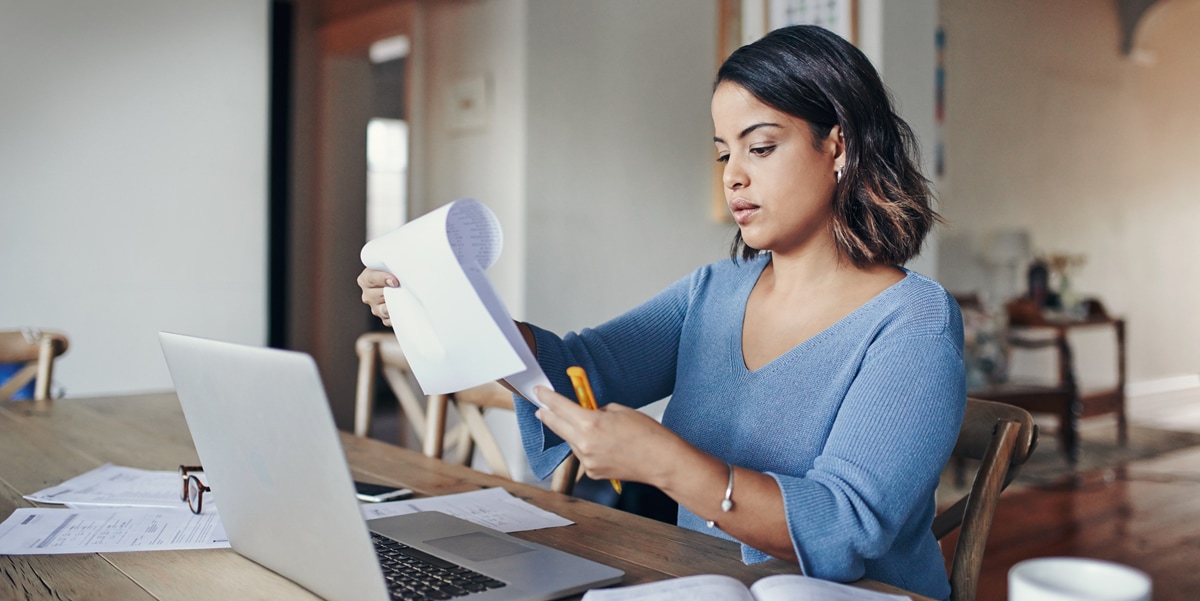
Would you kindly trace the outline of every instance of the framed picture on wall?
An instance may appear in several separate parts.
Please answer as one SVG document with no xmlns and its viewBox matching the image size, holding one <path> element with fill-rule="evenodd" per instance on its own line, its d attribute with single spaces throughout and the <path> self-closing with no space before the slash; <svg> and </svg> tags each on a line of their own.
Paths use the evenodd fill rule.
<svg viewBox="0 0 1200 601">
<path fill-rule="evenodd" d="M 767 30 L 795 24 L 809 24 L 818 25 L 837 33 L 852 43 L 857 43 L 857 0 L 767 0 Z"/>
<path fill-rule="evenodd" d="M 857 44 L 858 0 L 718 0 L 717 61 L 718 65 L 738 47 L 753 42 L 772 30 L 789 25 L 804 24 L 819 25 L 840 35 L 852 43 Z M 725 204 L 721 164 L 715 163 L 713 178 L 714 190 L 711 212 L 713 219 L 719 222 L 732 222 L 732 218 Z"/>
<path fill-rule="evenodd" d="M 771 30 L 790 25 L 801 24 L 819 25 L 840 35 L 852 43 L 858 44 L 858 0 L 718 0 L 718 33 L 717 37 L 718 65 L 735 49 L 758 39 Z"/>
</svg>

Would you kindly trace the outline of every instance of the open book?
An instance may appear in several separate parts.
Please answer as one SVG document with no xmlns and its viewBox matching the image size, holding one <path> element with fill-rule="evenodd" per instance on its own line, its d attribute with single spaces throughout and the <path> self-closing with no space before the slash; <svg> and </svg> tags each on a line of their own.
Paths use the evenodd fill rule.
<svg viewBox="0 0 1200 601">
<path fill-rule="evenodd" d="M 731 577 L 720 575 L 701 575 L 684 577 L 625 587 L 591 590 L 584 595 L 583 601 L 694 601 L 701 599 L 708 601 L 911 601 L 907 596 L 882 593 L 800 575 L 785 574 L 764 577 L 748 588 L 739 581 Z"/>
</svg>

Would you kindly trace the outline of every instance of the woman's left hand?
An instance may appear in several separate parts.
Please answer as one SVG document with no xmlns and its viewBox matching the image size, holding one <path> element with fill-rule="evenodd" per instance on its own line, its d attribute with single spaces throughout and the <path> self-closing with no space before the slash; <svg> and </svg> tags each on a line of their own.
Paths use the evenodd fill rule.
<svg viewBox="0 0 1200 601">
<path fill-rule="evenodd" d="M 547 406 L 536 411 L 536 417 L 569 444 L 586 474 L 592 479 L 617 479 L 654 484 L 665 467 L 664 462 L 650 460 L 671 456 L 671 446 L 685 443 L 674 433 L 649 416 L 631 408 L 613 403 L 594 411 L 585 409 L 566 397 L 544 387 L 536 389 L 537 397 Z"/>
</svg>

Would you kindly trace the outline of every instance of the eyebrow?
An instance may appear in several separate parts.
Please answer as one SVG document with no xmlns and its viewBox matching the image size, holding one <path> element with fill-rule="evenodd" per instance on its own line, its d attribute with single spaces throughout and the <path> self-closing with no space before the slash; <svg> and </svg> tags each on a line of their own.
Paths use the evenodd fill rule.
<svg viewBox="0 0 1200 601">
<path fill-rule="evenodd" d="M 740 132 L 737 138 L 739 140 L 744 138 L 755 130 L 765 127 L 783 127 L 776 123 L 766 122 L 751 125 Z M 725 142 L 725 140 L 719 137 L 714 136 L 714 142 Z"/>
</svg>

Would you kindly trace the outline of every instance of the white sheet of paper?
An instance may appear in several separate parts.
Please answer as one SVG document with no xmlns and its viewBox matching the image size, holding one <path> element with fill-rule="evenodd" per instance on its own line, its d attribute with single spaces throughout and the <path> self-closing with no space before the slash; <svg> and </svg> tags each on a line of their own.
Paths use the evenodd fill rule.
<svg viewBox="0 0 1200 601">
<path fill-rule="evenodd" d="M 367 243 L 360 252 L 364 266 L 389 272 L 398 279 L 400 286 L 383 290 L 394 331 L 415 376 L 425 394 L 446 394 L 504 378 L 525 398 L 541 406 L 532 392 L 536 386 L 552 387 L 524 341 L 510 315 L 483 272 L 498 259 L 502 246 L 502 232 L 497 218 L 484 204 L 472 199 L 460 199 L 408 223 L 394 231 Z"/>
<path fill-rule="evenodd" d="M 367 520 L 424 511 L 438 511 L 504 532 L 514 532 L 569 525 L 575 523 L 554 513 L 544 510 L 513 496 L 504 489 L 499 487 L 463 493 L 418 499 L 366 504 L 360 506 L 363 515 Z"/>
<path fill-rule="evenodd" d="M 64 504 L 74 507 L 97 506 L 134 506 L 174 508 L 187 510 L 188 503 L 180 498 L 182 485 L 178 472 L 146 470 L 109 464 L 100 467 L 70 479 L 59 485 L 47 488 L 24 497 L 29 500 L 43 503 Z M 214 506 L 215 498 L 210 493 L 205 495 L 204 507 Z"/>
<path fill-rule="evenodd" d="M 223 548 L 231 547 L 216 511 L 212 511 L 206 506 L 203 514 L 197 515 L 188 510 L 144 507 L 94 507 L 82 509 L 52 508 L 18 508 L 0 526 L 0 555 L 26 555 Z"/>
</svg>

